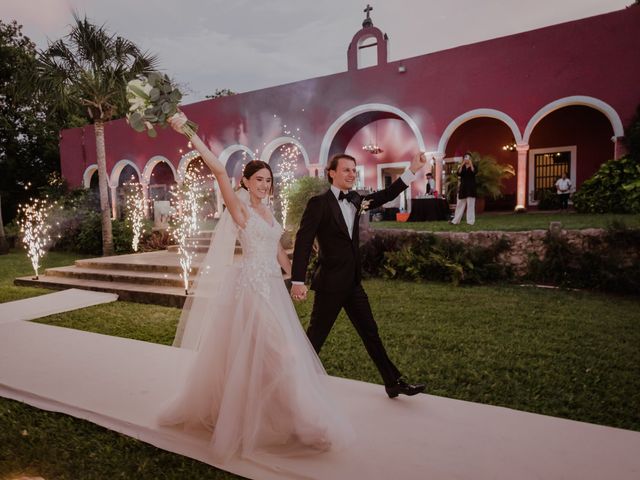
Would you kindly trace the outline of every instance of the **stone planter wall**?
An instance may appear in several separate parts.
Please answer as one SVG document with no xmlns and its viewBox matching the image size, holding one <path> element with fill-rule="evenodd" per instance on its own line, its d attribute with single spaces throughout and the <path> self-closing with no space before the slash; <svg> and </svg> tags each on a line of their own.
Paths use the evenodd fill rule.
<svg viewBox="0 0 640 480">
<path fill-rule="evenodd" d="M 441 238 L 447 238 L 457 241 L 483 246 L 489 246 L 503 237 L 508 238 L 511 243 L 511 249 L 501 255 L 501 259 L 512 267 L 515 275 L 520 276 L 526 275 L 530 255 L 533 254 L 542 259 L 546 250 L 544 242 L 547 230 L 539 230 L 516 232 L 490 231 L 462 232 L 418 232 L 410 230 L 384 229 L 371 229 L 363 236 L 363 240 L 379 235 L 395 235 L 432 234 Z M 565 238 L 578 255 L 585 251 L 591 238 L 604 236 L 606 231 L 602 229 L 587 229 L 583 230 L 557 230 L 557 234 Z"/>
</svg>

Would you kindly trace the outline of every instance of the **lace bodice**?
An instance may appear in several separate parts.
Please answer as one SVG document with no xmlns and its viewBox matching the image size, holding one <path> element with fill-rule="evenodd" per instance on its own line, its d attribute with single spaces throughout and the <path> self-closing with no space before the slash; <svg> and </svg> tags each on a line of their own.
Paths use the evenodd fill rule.
<svg viewBox="0 0 640 480">
<path fill-rule="evenodd" d="M 242 248 L 242 256 L 239 265 L 242 270 L 240 277 L 241 287 L 251 287 L 268 299 L 269 293 L 269 283 L 265 280 L 269 277 L 281 277 L 281 270 L 277 260 L 278 246 L 283 230 L 279 223 L 273 220 L 273 225 L 268 224 L 254 209 L 250 207 L 246 227 L 239 232 L 239 238 Z"/>
</svg>

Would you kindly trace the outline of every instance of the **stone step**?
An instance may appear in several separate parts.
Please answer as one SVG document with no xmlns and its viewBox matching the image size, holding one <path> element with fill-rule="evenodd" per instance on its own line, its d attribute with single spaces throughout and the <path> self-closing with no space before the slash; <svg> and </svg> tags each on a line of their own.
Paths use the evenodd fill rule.
<svg viewBox="0 0 640 480">
<path fill-rule="evenodd" d="M 208 252 L 209 246 L 209 242 L 205 245 L 201 245 L 194 247 L 190 247 L 188 251 L 198 254 L 204 254 Z M 177 245 L 169 245 L 166 250 L 173 253 L 178 253 L 179 250 Z M 238 243 L 235 247 L 235 254 L 242 254 L 242 248 Z"/>
<path fill-rule="evenodd" d="M 197 254 L 203 254 L 207 252 L 209 247 L 208 246 L 203 246 L 191 247 L 190 246 L 189 251 Z M 178 250 L 178 245 L 170 245 L 167 247 L 167 251 L 174 253 L 178 253 L 179 249 Z"/>
<path fill-rule="evenodd" d="M 46 269 L 37 281 L 30 277 L 18 278 L 13 282 L 17 285 L 24 285 L 55 289 L 77 288 L 114 293 L 118 294 L 121 300 L 178 307 L 182 307 L 185 297 L 178 256 L 165 250 L 161 251 L 79 260 L 72 266 Z M 195 255 L 190 279 L 195 279 L 203 255 Z M 287 250 L 288 256 L 292 257 L 292 250 Z M 283 276 L 285 283 L 289 283 L 288 277 Z"/>
<path fill-rule="evenodd" d="M 118 294 L 118 300 L 167 306 L 181 308 L 185 302 L 186 296 L 183 288 L 153 285 L 131 284 L 93 280 L 85 280 L 63 277 L 51 277 L 43 275 L 37 281 L 30 277 L 21 277 L 14 280 L 15 285 L 38 287 L 60 290 L 71 288 L 78 288 L 87 290 L 108 292 Z"/>
<path fill-rule="evenodd" d="M 152 263 L 146 264 L 137 264 L 114 262 L 113 263 L 101 261 L 103 259 L 75 260 L 74 267 L 91 270 L 121 270 L 135 272 L 146 272 L 160 274 L 166 273 L 169 274 L 182 274 L 182 268 L 178 263 L 177 255 L 174 253 L 170 254 L 176 256 L 176 260 L 175 265 L 157 265 Z M 192 274 L 198 273 L 198 264 L 203 255 L 197 255 L 191 270 Z"/>
<path fill-rule="evenodd" d="M 170 286 L 179 288 L 183 286 L 181 272 L 151 272 L 119 269 L 115 270 L 100 268 L 93 269 L 75 266 L 62 267 L 46 269 L 44 273 L 45 277 L 61 277 L 85 280 L 94 280 L 121 283 L 127 283 L 149 285 Z M 189 277 L 194 278 L 196 272 L 192 272 Z"/>
<path fill-rule="evenodd" d="M 182 273 L 177 252 L 172 249 L 168 250 L 115 256 L 109 257 L 99 257 L 91 259 L 77 260 L 74 265 L 80 268 L 114 270 L 128 270 L 144 272 L 161 273 Z M 207 250 L 206 249 L 202 252 L 196 252 L 193 260 L 192 269 L 193 274 L 197 273 L 199 268 L 199 264 L 204 257 Z M 241 254 L 241 249 L 236 246 L 235 254 Z"/>
</svg>

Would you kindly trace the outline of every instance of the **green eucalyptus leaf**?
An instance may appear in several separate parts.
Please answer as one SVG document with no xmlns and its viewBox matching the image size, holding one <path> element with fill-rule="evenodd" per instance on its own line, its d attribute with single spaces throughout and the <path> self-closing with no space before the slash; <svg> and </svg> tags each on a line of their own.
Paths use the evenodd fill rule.
<svg viewBox="0 0 640 480">
<path fill-rule="evenodd" d="M 148 81 L 151 85 L 155 87 L 157 83 L 161 81 L 162 76 L 157 72 L 151 72 L 148 76 Z"/>
<path fill-rule="evenodd" d="M 141 89 L 134 85 L 129 85 L 128 88 L 129 90 L 139 97 L 140 97 L 146 100 L 149 100 L 149 96 Z"/>
</svg>

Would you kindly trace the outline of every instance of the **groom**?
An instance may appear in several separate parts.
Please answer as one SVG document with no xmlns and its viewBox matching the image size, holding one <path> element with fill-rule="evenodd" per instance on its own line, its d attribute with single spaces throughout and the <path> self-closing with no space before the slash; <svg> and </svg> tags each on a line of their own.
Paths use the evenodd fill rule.
<svg viewBox="0 0 640 480">
<path fill-rule="evenodd" d="M 311 285 L 316 294 L 307 334 L 316 352 L 320 351 L 341 309 L 344 308 L 384 381 L 386 392 L 391 399 L 401 394 L 414 395 L 425 390 L 425 384 L 409 384 L 402 380 L 400 373 L 388 357 L 379 335 L 366 293 L 361 284 L 361 269 L 359 253 L 359 216 L 361 209 L 374 209 L 392 200 L 405 190 L 415 178 L 417 173 L 427 162 L 422 152 L 415 156 L 408 170 L 397 180 L 385 189 L 363 197 L 351 189 L 356 179 L 356 161 L 352 156 L 341 154 L 332 157 L 326 169 L 328 179 L 332 186 L 327 192 L 310 199 L 304 212 L 296 238 L 293 257 L 291 294 L 294 300 L 306 300 L 307 288 L 304 283 L 310 255 L 315 237 L 319 244 L 318 263 Z"/>
</svg>

